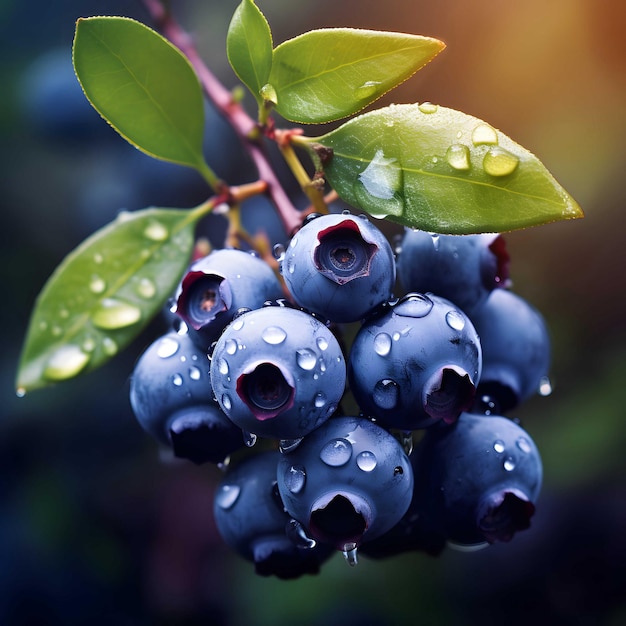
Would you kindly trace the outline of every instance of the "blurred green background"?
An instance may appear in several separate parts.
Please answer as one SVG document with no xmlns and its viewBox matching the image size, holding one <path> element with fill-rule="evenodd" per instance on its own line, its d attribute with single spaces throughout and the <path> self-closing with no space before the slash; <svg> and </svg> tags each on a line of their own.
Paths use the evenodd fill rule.
<svg viewBox="0 0 626 626">
<path fill-rule="evenodd" d="M 546 479 L 532 528 L 508 543 L 474 553 L 447 552 L 437 560 L 417 552 L 382 562 L 363 559 L 352 569 L 338 555 L 316 576 L 288 582 L 256 577 L 251 566 L 223 547 L 211 519 L 212 495 L 218 472 L 168 460 L 134 421 L 128 401 L 128 378 L 139 352 L 165 327 L 158 319 L 131 347 L 103 369 L 75 381 L 17 399 L 13 388 L 19 353 L 35 297 L 54 268 L 73 247 L 121 211 L 149 205 L 191 207 L 204 199 L 205 189 L 193 171 L 153 161 L 124 143 L 87 105 L 71 72 L 71 44 L 76 17 L 116 13 L 149 21 L 140 2 L 69 0 L 62 3 L 4 0 L 0 5 L 0 204 L 0 269 L 5 300 L 1 308 L 0 413 L 0 625 L 98 624 L 358 625 L 542 623 L 616 626 L 626 623 L 626 416 L 623 400 L 626 377 L 626 244 L 621 189 L 626 161 L 626 49 L 624 4 L 610 0 L 440 0 L 259 1 L 278 42 L 314 27 L 347 26 L 403 31 L 437 37 L 448 43 L 446 51 L 381 103 L 433 101 L 485 119 L 536 154 L 581 205 L 586 218 L 507 234 L 514 289 L 543 312 L 553 336 L 552 395 L 527 402 L 516 413 L 542 451 Z M 225 31 L 237 1 L 171 1 L 177 16 L 192 33 L 204 58 L 229 87 L 237 85 L 225 59 Z M 208 162 L 231 183 L 251 180 L 249 168 L 241 165 L 225 125 L 210 112 L 206 146 Z M 224 225 L 215 219 L 202 227 L 218 233 Z"/>
</svg>

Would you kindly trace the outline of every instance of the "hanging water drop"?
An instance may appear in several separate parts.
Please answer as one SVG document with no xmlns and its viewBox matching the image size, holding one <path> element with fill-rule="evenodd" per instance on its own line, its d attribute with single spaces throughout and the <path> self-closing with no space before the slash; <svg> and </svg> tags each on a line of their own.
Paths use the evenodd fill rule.
<svg viewBox="0 0 626 626">
<path fill-rule="evenodd" d="M 343 555 L 347 562 L 351 567 L 358 565 L 357 544 L 353 542 L 349 543 L 346 543 L 343 548 Z"/>
<path fill-rule="evenodd" d="M 284 454 L 288 454 L 297 448 L 302 441 L 304 439 L 302 438 L 280 440 L 279 445 L 280 452 Z"/>
<path fill-rule="evenodd" d="M 539 387 L 538 385 L 538 391 L 539 395 L 544 396 L 549 396 L 552 392 L 552 385 L 550 380 L 546 375 L 540 379 Z"/>
<path fill-rule="evenodd" d="M 499 147 L 493 147 L 488 150 L 483 159 L 483 167 L 486 173 L 492 176 L 498 177 L 510 175 L 517 167 L 519 163 L 518 157 L 507 151 Z"/>
<path fill-rule="evenodd" d="M 95 327 L 110 330 L 124 328 L 132 325 L 138 322 L 141 318 L 141 311 L 137 306 L 111 298 L 105 298 L 99 305 L 92 315 L 91 320 Z"/>
</svg>

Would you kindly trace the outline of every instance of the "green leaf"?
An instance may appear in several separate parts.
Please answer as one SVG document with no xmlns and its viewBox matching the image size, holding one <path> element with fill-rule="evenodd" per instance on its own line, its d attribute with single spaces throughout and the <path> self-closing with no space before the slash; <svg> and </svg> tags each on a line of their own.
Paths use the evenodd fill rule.
<svg viewBox="0 0 626 626">
<path fill-rule="evenodd" d="M 269 82 L 277 92 L 277 112 L 288 120 L 300 123 L 323 123 L 349 116 L 381 97 L 385 93 L 407 79 L 437 55 L 446 46 L 441 41 L 431 38 L 407 34 L 344 28 L 313 30 L 276 46 Z"/>
<path fill-rule="evenodd" d="M 154 157 L 192 167 L 204 173 L 206 169 L 202 148 L 204 123 L 204 105 L 201 88 L 197 77 L 187 58 L 175 47 L 160 35 L 141 23 L 125 17 L 92 17 L 78 19 L 73 47 L 73 61 L 76 74 L 88 99 L 97 111 L 127 140 L 141 150 Z"/>
<path fill-rule="evenodd" d="M 261 90 L 268 81 L 272 65 L 272 52 L 273 46 L 270 28 L 264 16 L 252 0 L 242 0 L 235 12 L 231 21 L 227 35 L 227 54 L 230 64 L 239 78 L 248 88 L 259 102 L 263 99 L 260 95 Z"/>
<path fill-rule="evenodd" d="M 163 306 L 167 298 L 171 296 L 187 266 L 193 249 L 195 223 L 207 211 L 202 207 L 192 211 L 174 209 L 152 208 L 130 213 L 121 213 L 116 220 L 96 232 L 66 257 L 47 282 L 37 300 L 30 322 L 20 362 L 16 384 L 20 394 L 60 381 L 69 379 L 100 366 L 133 340 Z"/>
<path fill-rule="evenodd" d="M 384 217 L 407 226 L 440 233 L 460 234 L 506 231 L 565 219 L 582 217 L 582 210 L 535 156 L 502 133 L 480 120 L 464 113 L 429 103 L 394 105 L 356 117 L 322 137 L 302 141 L 317 150 L 328 182 L 346 202 L 378 218 Z"/>
</svg>

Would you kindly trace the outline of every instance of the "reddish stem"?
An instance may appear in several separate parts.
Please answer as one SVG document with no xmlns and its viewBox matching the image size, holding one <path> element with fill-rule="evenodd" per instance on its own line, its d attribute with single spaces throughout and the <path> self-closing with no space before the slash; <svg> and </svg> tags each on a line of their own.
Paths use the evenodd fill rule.
<svg viewBox="0 0 626 626">
<path fill-rule="evenodd" d="M 279 215 L 288 236 L 301 225 L 302 215 L 293 204 L 282 186 L 261 145 L 251 138 L 258 129 L 257 123 L 246 112 L 239 103 L 234 101 L 231 94 L 209 69 L 199 55 L 190 37 L 158 0 L 142 0 L 153 20 L 164 36 L 186 56 L 192 65 L 207 96 L 241 139 L 245 148 L 255 165 L 260 179 L 267 184 L 267 193 Z"/>
</svg>

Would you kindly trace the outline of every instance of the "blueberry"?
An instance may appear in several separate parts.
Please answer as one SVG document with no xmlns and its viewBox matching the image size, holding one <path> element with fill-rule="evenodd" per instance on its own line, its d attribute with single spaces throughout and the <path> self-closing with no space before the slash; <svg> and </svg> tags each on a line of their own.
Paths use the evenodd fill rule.
<svg viewBox="0 0 626 626">
<path fill-rule="evenodd" d="M 361 319 L 376 307 L 390 298 L 395 282 L 396 273 L 393 252 L 383 233 L 365 218 L 342 213 L 323 215 L 308 221 L 291 240 L 281 263 L 281 271 L 288 289 L 297 304 L 334 322 L 349 322 Z"/>
<path fill-rule="evenodd" d="M 308 435 L 291 451 L 284 453 L 278 464 L 278 488 L 287 510 L 305 529 L 307 534 L 316 540 L 351 554 L 361 543 L 383 534 L 397 523 L 409 506 L 413 487 L 413 475 L 409 461 L 400 444 L 391 434 L 376 424 L 364 418 L 347 416 L 332 418 Z"/>
<path fill-rule="evenodd" d="M 136 364 L 130 382 L 130 404 L 141 427 L 163 445 L 172 447 L 175 455 L 199 463 L 207 462 L 220 463 L 233 452 L 244 445 L 242 433 L 226 416 L 214 400 L 209 373 L 209 363 L 206 353 L 199 349 L 187 334 L 170 332 L 157 339 L 143 353 Z"/>
<path fill-rule="evenodd" d="M 288 440 L 302 437 L 325 421 L 336 409 L 345 389 L 346 365 L 338 341 L 329 329 L 312 315 L 297 309 L 281 306 L 267 306 L 240 315 L 224 330 L 213 350 L 211 364 L 211 378 L 215 395 L 222 408 L 232 421 L 245 431 L 263 437 Z"/>
<path fill-rule="evenodd" d="M 542 484 L 542 464 L 536 445 L 526 431 L 513 421 L 503 416 L 488 416 L 463 413 L 454 425 L 429 429 L 414 451 L 411 458 L 415 474 L 414 504 L 422 516 L 425 526 L 442 532 L 451 543 L 465 546 L 509 540 L 518 532 L 528 528 Z"/>
<path fill-rule="evenodd" d="M 383 427 L 410 430 L 429 426 L 438 421 L 453 422 L 462 411 L 471 407 L 474 401 L 475 387 L 480 377 L 482 356 L 479 338 L 469 318 L 448 300 L 434 295 L 413 293 L 407 295 L 378 315 L 374 315 L 363 323 L 353 342 L 348 361 L 348 377 L 351 390 L 361 410 L 377 419 Z"/>
<path fill-rule="evenodd" d="M 468 314 L 475 308 L 480 305 L 495 288 L 506 286 L 508 278 L 509 257 L 503 236 L 496 234 L 457 235 L 440 235 L 407 228 L 402 240 L 397 262 L 398 278 L 405 291 L 432 292 L 453 302 Z"/>
<path fill-rule="evenodd" d="M 481 340 L 483 355 L 483 369 L 477 393 L 478 398 L 485 398 L 494 403 L 500 412 L 505 412 L 515 407 L 538 392 L 541 381 L 547 377 L 550 361 L 550 339 L 545 321 L 541 314 L 524 299 L 509 290 L 500 289 L 493 292 L 482 306 L 472 314 L 472 320 Z"/>
<path fill-rule="evenodd" d="M 256 573 L 263 576 L 275 576 L 282 579 L 293 579 L 305 574 L 317 574 L 321 564 L 331 556 L 333 549 L 313 541 L 294 527 L 291 517 L 286 513 L 276 487 L 276 469 L 281 453 L 271 450 L 245 457 L 236 464 L 229 466 L 217 489 L 214 500 L 214 517 L 221 536 L 228 545 L 244 558 L 254 564 Z"/>
<path fill-rule="evenodd" d="M 253 254 L 236 249 L 215 250 L 192 264 L 183 278 L 175 296 L 175 312 L 188 325 L 190 335 L 201 347 L 208 348 L 219 336 L 221 332 L 240 309 L 247 308 L 252 309 L 261 307 L 265 301 L 281 298 L 283 294 L 279 279 L 267 263 Z"/>
</svg>

